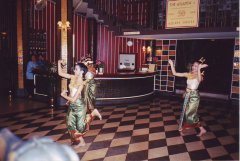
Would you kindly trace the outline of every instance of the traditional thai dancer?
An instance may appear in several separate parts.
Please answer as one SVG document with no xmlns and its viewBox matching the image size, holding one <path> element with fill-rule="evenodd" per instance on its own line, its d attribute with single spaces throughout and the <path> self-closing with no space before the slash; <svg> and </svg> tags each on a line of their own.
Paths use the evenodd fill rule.
<svg viewBox="0 0 240 161">
<path fill-rule="evenodd" d="M 85 86 L 85 101 L 89 111 L 93 111 L 95 109 L 96 95 L 96 82 L 94 78 L 94 73 L 93 73 L 89 71 L 88 71 L 85 76 L 86 80 L 85 81 L 86 85 Z"/>
<path fill-rule="evenodd" d="M 87 109 L 83 95 L 84 83 L 83 78 L 87 71 L 87 67 L 82 63 L 75 64 L 74 75 L 64 73 L 61 66 L 66 64 L 63 60 L 59 60 L 58 63 L 58 74 L 62 77 L 69 79 L 70 79 L 70 83 L 69 85 L 70 93 L 68 97 L 67 92 L 67 90 L 64 90 L 60 95 L 68 101 L 69 101 L 69 105 L 68 112 L 66 118 L 67 129 L 68 129 L 71 138 L 72 144 L 74 143 L 78 143 L 77 147 L 78 146 L 84 146 L 85 144 L 83 137 L 87 130 L 93 117 L 96 116 L 101 119 L 101 116 L 97 109 L 93 110 L 90 115 L 86 115 Z"/>
<path fill-rule="evenodd" d="M 175 68 L 172 60 L 168 60 L 169 64 L 170 64 L 173 75 L 179 77 L 186 77 L 187 79 L 187 86 L 185 94 L 184 99 L 183 107 L 181 117 L 180 115 L 179 131 L 181 131 L 185 129 L 193 127 L 193 128 L 197 127 L 201 130 L 197 136 L 202 136 L 206 131 L 202 125 L 200 124 L 198 114 L 197 116 L 197 111 L 199 106 L 200 98 L 198 90 L 198 87 L 203 78 L 202 77 L 201 69 L 206 67 L 209 65 L 196 62 L 194 62 L 189 73 L 179 73 L 175 71 Z"/>
<path fill-rule="evenodd" d="M 86 65 L 88 69 L 88 71 L 89 71 L 95 75 L 96 73 L 96 68 L 94 66 L 92 58 L 89 56 L 88 57 L 84 58 L 86 57 L 82 57 L 80 62 Z"/>
</svg>

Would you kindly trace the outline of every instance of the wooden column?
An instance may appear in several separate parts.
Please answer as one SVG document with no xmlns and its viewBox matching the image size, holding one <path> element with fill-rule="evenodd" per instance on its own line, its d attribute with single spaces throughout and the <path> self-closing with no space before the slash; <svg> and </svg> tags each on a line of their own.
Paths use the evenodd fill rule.
<svg viewBox="0 0 240 161">
<path fill-rule="evenodd" d="M 22 32 L 23 28 L 22 21 L 22 2 L 23 1 L 19 0 L 17 2 L 17 12 L 16 17 L 18 17 L 17 20 L 17 48 L 18 70 L 18 88 L 19 90 L 23 90 L 24 88 L 24 82 L 23 65 L 23 39 Z"/>
<path fill-rule="evenodd" d="M 70 23 L 70 28 L 71 29 L 67 30 L 67 43 L 68 59 L 68 72 L 71 72 L 71 69 L 74 65 L 73 56 L 74 58 L 73 51 L 73 9 L 72 11 L 73 1 L 71 0 L 67 0 L 67 19 Z"/>
<path fill-rule="evenodd" d="M 68 50 L 67 35 L 68 37 L 67 33 L 67 29 L 63 27 L 62 29 L 61 27 L 61 56 L 60 54 L 61 59 L 65 60 L 65 62 L 68 62 Z M 63 25 L 66 25 L 67 19 L 67 0 L 61 0 L 61 21 Z M 62 79 L 61 84 L 61 90 L 67 90 L 67 81 L 66 79 Z M 64 68 L 64 71 L 67 72 L 67 68 Z"/>
</svg>

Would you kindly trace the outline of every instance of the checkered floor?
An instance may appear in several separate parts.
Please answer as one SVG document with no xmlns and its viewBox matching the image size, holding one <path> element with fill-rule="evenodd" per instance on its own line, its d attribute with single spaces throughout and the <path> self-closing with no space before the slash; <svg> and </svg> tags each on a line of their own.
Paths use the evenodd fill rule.
<svg viewBox="0 0 240 161">
<path fill-rule="evenodd" d="M 85 136 L 86 146 L 75 149 L 81 160 L 134 160 L 239 160 L 239 141 L 238 108 L 235 108 L 226 103 L 219 103 L 206 101 L 202 100 L 199 109 L 199 113 L 202 123 L 207 130 L 206 134 L 200 138 L 195 135 L 199 132 L 198 129 L 191 129 L 187 131 L 182 135 L 177 130 L 177 121 L 180 116 L 182 101 L 184 100 L 174 97 L 172 98 L 156 98 L 150 101 L 137 104 L 113 106 L 101 107 L 97 107 L 103 116 L 103 120 L 94 120 L 89 132 Z M 19 137 L 26 139 L 36 135 L 41 136 L 48 136 L 60 143 L 66 144 L 70 145 L 70 141 L 65 124 L 66 107 L 62 107 L 53 110 L 44 108 L 33 111 L 22 112 L 17 114 L 0 115 L 0 128 L 7 127 L 13 131 Z"/>
</svg>

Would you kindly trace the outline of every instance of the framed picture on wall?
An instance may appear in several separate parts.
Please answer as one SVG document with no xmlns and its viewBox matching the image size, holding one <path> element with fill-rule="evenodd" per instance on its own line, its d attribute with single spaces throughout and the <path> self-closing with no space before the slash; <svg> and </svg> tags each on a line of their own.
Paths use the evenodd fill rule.
<svg viewBox="0 0 240 161">
<path fill-rule="evenodd" d="M 136 53 L 120 53 L 119 55 L 118 70 L 134 71 L 136 68 Z"/>
</svg>

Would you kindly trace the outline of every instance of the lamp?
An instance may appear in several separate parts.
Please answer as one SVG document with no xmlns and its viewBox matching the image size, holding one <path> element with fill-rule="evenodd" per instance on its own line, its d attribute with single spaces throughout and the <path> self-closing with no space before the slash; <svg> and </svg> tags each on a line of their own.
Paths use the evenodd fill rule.
<svg viewBox="0 0 240 161">
<path fill-rule="evenodd" d="M 148 54 L 152 53 L 152 49 L 151 46 L 148 46 L 147 48 L 144 46 L 142 47 L 143 53 L 148 53 Z"/>
<path fill-rule="evenodd" d="M 146 52 L 146 47 L 144 46 L 143 45 L 142 49 L 145 54 Z"/>
<path fill-rule="evenodd" d="M 147 48 L 147 53 L 151 53 L 152 51 L 152 49 L 149 45 Z"/>
<path fill-rule="evenodd" d="M 69 20 L 68 22 L 67 20 L 64 24 L 62 21 L 58 21 L 57 26 L 58 24 L 59 29 L 65 30 L 63 31 L 70 30 L 71 29 L 70 24 Z"/>
<path fill-rule="evenodd" d="M 152 47 L 150 46 L 146 46 L 148 47 L 144 46 L 143 45 L 142 50 L 144 54 L 145 63 L 150 62 L 152 62 Z"/>
<path fill-rule="evenodd" d="M 152 50 L 151 46 L 148 46 L 147 49 L 144 45 L 142 48 L 143 53 L 148 53 L 149 55 L 152 51 Z"/>
<path fill-rule="evenodd" d="M 47 4 L 47 0 L 37 0 L 35 4 L 35 10 L 43 10 L 46 6 Z"/>
</svg>

